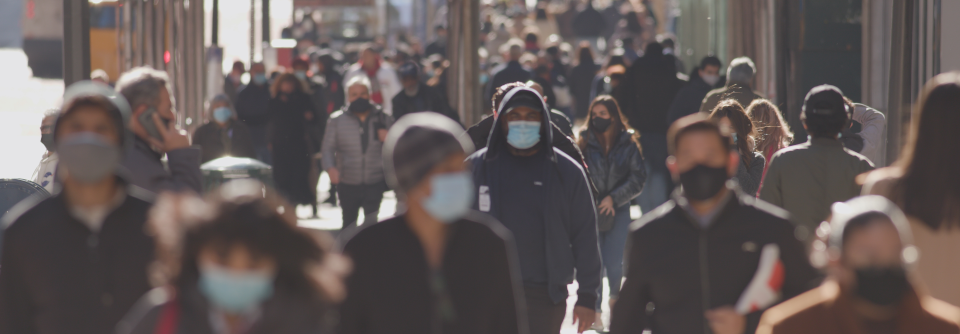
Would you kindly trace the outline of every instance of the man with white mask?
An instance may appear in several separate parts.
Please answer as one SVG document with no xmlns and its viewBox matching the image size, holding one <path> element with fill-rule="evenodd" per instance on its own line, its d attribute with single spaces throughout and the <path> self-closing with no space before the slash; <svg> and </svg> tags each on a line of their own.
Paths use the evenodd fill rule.
<svg viewBox="0 0 960 334">
<path fill-rule="evenodd" d="M 148 192 L 132 185 L 119 173 L 120 163 L 133 141 L 133 136 L 127 129 L 131 109 L 124 98 L 106 86 L 89 82 L 82 82 L 70 86 L 65 93 L 64 104 L 53 129 L 55 147 L 59 155 L 58 184 L 62 189 L 57 195 L 38 202 L 29 200 L 19 204 L 4 219 L 5 228 L 0 275 L 0 333 L 110 333 L 129 308 L 150 288 L 146 269 L 153 258 L 154 242 L 143 228 L 150 205 Z"/>
<path fill-rule="evenodd" d="M 383 152 L 386 179 L 393 189 L 407 200 L 407 211 L 377 224 L 367 225 L 347 243 L 344 252 L 353 259 L 354 271 L 347 281 L 348 295 L 341 307 L 340 333 L 527 333 L 519 275 L 513 243 L 509 232 L 493 218 L 470 209 L 475 196 L 469 166 L 463 161 L 473 150 L 470 140 L 458 135 L 463 132 L 457 123 L 437 113 L 421 112 L 407 115 L 398 121 L 387 135 Z"/>
</svg>

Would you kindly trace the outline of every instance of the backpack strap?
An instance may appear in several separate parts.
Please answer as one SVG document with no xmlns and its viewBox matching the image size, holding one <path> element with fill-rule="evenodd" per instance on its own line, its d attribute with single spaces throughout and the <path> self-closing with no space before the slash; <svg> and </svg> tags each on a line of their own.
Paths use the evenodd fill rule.
<svg viewBox="0 0 960 334">
<path fill-rule="evenodd" d="M 172 301 L 163 306 L 156 328 L 155 334 L 175 334 L 179 325 L 180 307 L 178 301 L 172 299 Z"/>
</svg>

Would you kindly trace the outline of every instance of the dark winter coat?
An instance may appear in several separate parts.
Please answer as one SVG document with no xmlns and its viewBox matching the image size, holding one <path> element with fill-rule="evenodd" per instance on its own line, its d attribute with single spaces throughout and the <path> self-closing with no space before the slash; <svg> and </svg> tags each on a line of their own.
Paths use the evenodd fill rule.
<svg viewBox="0 0 960 334">
<path fill-rule="evenodd" d="M 252 143 L 250 132 L 246 125 L 235 120 L 229 120 L 226 128 L 222 127 L 217 123 L 212 121 L 203 125 L 196 130 L 193 137 L 193 144 L 201 147 L 201 164 L 216 159 L 226 156 L 252 158 L 256 157 Z"/>
<path fill-rule="evenodd" d="M 320 152 L 325 130 L 329 115 L 325 110 L 328 104 L 321 84 L 311 79 L 309 86 L 311 90 L 311 100 L 314 106 L 311 111 L 313 115 L 311 120 L 306 121 L 309 147 L 310 153 L 313 154 Z"/>
<path fill-rule="evenodd" d="M 708 84 L 698 76 L 692 79 L 682 88 L 678 92 L 670 106 L 667 118 L 667 126 L 671 125 L 675 121 L 685 116 L 696 113 L 700 110 L 700 106 L 703 100 L 713 87 Z"/>
<path fill-rule="evenodd" d="M 580 37 L 598 37 L 603 33 L 607 26 L 604 16 L 591 5 L 589 2 L 586 8 L 575 16 L 572 24 L 575 36 Z"/>
<path fill-rule="evenodd" d="M 709 226 L 705 228 L 684 208 L 686 200 L 676 192 L 671 200 L 631 225 L 625 263 L 626 279 L 612 314 L 611 333 L 641 333 L 648 328 L 654 333 L 712 333 L 703 315 L 706 311 L 720 307 L 735 305 L 755 274 L 758 267 L 762 248 L 768 244 L 778 244 L 785 275 L 781 291 L 783 301 L 798 295 L 819 284 L 819 274 L 808 262 L 805 246 L 794 236 L 794 225 L 786 219 L 786 212 L 728 186 L 731 193 Z M 746 333 L 753 333 L 757 327 L 762 311 L 747 314 Z"/>
<path fill-rule="evenodd" d="M 271 118 L 269 106 L 271 98 L 268 83 L 261 86 L 254 84 L 250 84 L 238 93 L 236 108 L 238 119 L 250 128 L 251 138 L 254 146 L 263 146 L 267 145 L 267 126 Z"/>
<path fill-rule="evenodd" d="M 573 68 L 571 74 L 569 82 L 570 90 L 573 96 L 575 105 L 575 115 L 578 117 L 585 117 L 589 112 L 589 107 L 591 103 L 591 86 L 597 73 L 601 69 L 599 65 L 592 63 L 581 63 Z"/>
<path fill-rule="evenodd" d="M 539 144 L 542 150 L 543 171 L 541 180 L 535 180 L 534 184 L 542 186 L 547 197 L 544 201 L 543 223 L 546 230 L 546 246 L 547 288 L 555 304 L 563 301 L 568 297 L 567 285 L 573 282 L 575 273 L 579 285 L 577 305 L 594 309 L 597 297 L 597 288 L 601 282 L 601 267 L 598 244 L 595 205 L 590 187 L 583 169 L 570 157 L 552 145 L 553 131 L 545 131 Z M 467 159 L 471 163 L 476 191 L 480 194 L 474 208 L 488 213 L 508 226 L 524 222 L 511 222 L 514 213 L 501 211 L 501 203 L 517 196 L 529 196 L 511 190 L 511 184 L 502 184 L 498 176 L 510 172 L 499 169 L 498 156 L 510 154 L 499 116 L 503 114 L 503 108 L 517 92 L 534 92 L 528 88 L 516 88 L 507 94 L 489 135 L 487 147 L 480 149 Z M 542 127 L 550 126 L 548 109 L 544 102 L 542 109 Z M 480 203 L 486 196 L 489 205 L 481 207 Z M 517 244 L 525 242 L 518 239 Z"/>
<path fill-rule="evenodd" d="M 118 325 L 115 334 L 164 334 L 158 329 L 167 326 L 173 327 L 169 334 L 216 334 L 211 323 L 211 306 L 197 289 L 187 289 L 175 298 L 166 288 L 156 288 L 143 296 Z M 326 306 L 317 299 L 306 298 L 302 291 L 294 291 L 276 286 L 273 295 L 261 305 L 261 314 L 244 334 L 256 334 L 288 333 L 295 334 L 321 334 L 330 333 L 334 321 L 324 315 L 329 313 Z"/>
<path fill-rule="evenodd" d="M 641 135 L 650 133 L 665 134 L 668 128 L 667 117 L 670 107 L 680 89 L 686 83 L 677 77 L 673 58 L 660 55 L 645 54 L 629 67 L 626 73 L 626 82 L 620 85 L 620 93 L 614 96 L 620 104 L 622 110 L 629 120 L 631 127 L 640 132 Z"/>
<path fill-rule="evenodd" d="M 133 146 L 124 157 L 122 166 L 126 171 L 127 181 L 131 184 L 155 193 L 163 191 L 192 191 L 198 193 L 202 192 L 202 175 L 200 169 L 201 150 L 196 147 L 186 147 L 166 152 L 167 160 L 165 164 L 162 160 L 163 154 L 153 150 L 147 142 L 140 138 L 135 136 Z"/>
<path fill-rule="evenodd" d="M 527 332 L 515 247 L 510 232 L 492 217 L 473 211 L 460 221 L 449 225 L 441 268 L 434 270 L 428 265 L 420 240 L 410 228 L 404 216 L 398 216 L 364 228 L 347 243 L 343 252 L 353 259 L 353 271 L 346 282 L 349 293 L 341 308 L 340 334 L 426 333 L 523 333 Z M 446 320 L 437 314 L 450 314 Z M 434 324 L 439 326 L 439 332 L 434 331 Z M 440 283 L 444 290 L 436 291 Z"/>
<path fill-rule="evenodd" d="M 112 333 L 116 325 L 136 301 L 151 288 L 147 270 L 154 257 L 154 242 L 145 229 L 151 194 L 134 186 L 128 186 L 123 203 L 106 216 L 99 232 L 94 232 L 71 214 L 63 192 L 33 205 L 29 203 L 21 203 L 23 211 L 12 211 L 5 222 L 13 222 L 5 229 L 0 274 L 0 333 L 8 334 L 23 333 L 49 334 L 72 333 Z"/>
<path fill-rule="evenodd" d="M 459 114 L 454 111 L 450 106 L 445 97 L 440 91 L 423 83 L 419 83 L 417 94 L 411 97 L 406 94 L 403 90 L 392 98 L 393 114 L 394 119 L 399 119 L 405 115 L 417 112 L 428 111 L 432 111 L 446 116 L 459 123 L 460 119 Z"/>
<path fill-rule="evenodd" d="M 599 202 L 608 195 L 612 198 L 615 209 L 627 204 L 641 193 L 646 179 L 646 173 L 642 155 L 630 132 L 624 131 L 619 135 L 616 142 L 611 147 L 609 153 L 605 155 L 594 131 L 584 129 L 579 136 L 587 138 L 587 146 L 584 152 L 586 162 L 588 166 L 589 176 L 599 193 L 596 199 Z"/>
<path fill-rule="evenodd" d="M 307 132 L 309 127 L 305 118 L 305 113 L 312 112 L 314 106 L 309 96 L 301 92 L 297 92 L 288 96 L 287 101 L 283 101 L 279 96 L 272 99 L 269 108 L 271 116 L 270 133 L 270 142 L 272 146 L 273 172 L 275 185 L 278 191 L 285 196 L 289 202 L 299 204 L 307 204 L 315 202 L 315 196 L 310 188 L 309 177 L 311 162 L 311 144 Z"/>
<path fill-rule="evenodd" d="M 523 67 L 518 61 L 510 61 L 498 68 L 494 68 L 492 72 L 491 79 L 485 88 L 484 101 L 491 101 L 494 94 L 497 88 L 505 84 L 515 82 L 525 82 L 531 79 L 533 76 L 532 72 Z"/>
</svg>

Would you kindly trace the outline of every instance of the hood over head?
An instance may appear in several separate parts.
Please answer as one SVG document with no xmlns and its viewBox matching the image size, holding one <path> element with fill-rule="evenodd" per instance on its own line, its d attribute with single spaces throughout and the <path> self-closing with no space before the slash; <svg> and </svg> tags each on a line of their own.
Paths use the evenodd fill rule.
<svg viewBox="0 0 960 334">
<path fill-rule="evenodd" d="M 488 138 L 487 153 L 487 159 L 495 158 L 500 151 L 506 150 L 507 146 L 506 135 L 502 128 L 502 124 L 505 120 L 505 115 L 511 112 L 514 108 L 522 106 L 540 110 L 542 117 L 540 142 L 538 143 L 552 161 L 557 161 L 552 149 L 553 135 L 550 112 L 550 110 L 543 98 L 537 91 L 525 86 L 521 86 L 512 89 L 506 93 L 497 111 L 495 121 Z"/>
</svg>

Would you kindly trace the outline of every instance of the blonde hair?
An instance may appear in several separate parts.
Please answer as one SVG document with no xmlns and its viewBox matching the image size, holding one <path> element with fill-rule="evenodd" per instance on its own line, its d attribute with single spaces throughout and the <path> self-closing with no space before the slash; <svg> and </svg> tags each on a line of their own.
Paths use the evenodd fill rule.
<svg viewBox="0 0 960 334">
<path fill-rule="evenodd" d="M 780 111 L 774 104 L 765 99 L 756 99 L 747 108 L 746 112 L 756 125 L 758 135 L 757 150 L 765 155 L 770 147 L 774 147 L 778 150 L 783 147 L 789 146 L 794 136 L 789 126 L 784 120 Z"/>
</svg>

